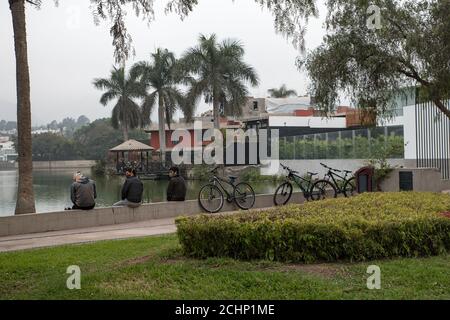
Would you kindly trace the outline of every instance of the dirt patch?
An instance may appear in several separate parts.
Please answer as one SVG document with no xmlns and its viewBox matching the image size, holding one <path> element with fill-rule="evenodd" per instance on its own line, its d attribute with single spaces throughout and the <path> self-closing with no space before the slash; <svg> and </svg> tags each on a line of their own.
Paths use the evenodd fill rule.
<svg viewBox="0 0 450 320">
<path fill-rule="evenodd" d="M 179 258 L 160 258 L 160 262 L 164 264 L 169 264 L 171 265 L 186 261 L 187 260 L 181 257 L 177 257 Z"/>
<path fill-rule="evenodd" d="M 283 272 L 287 272 L 298 271 L 326 278 L 332 278 L 341 275 L 345 274 L 344 269 L 340 266 L 335 265 L 331 264 L 290 264 L 286 265 L 283 265 L 275 269 Z"/>
<path fill-rule="evenodd" d="M 445 217 L 450 218 L 450 212 L 444 212 L 442 213 L 441 214 Z"/>
<path fill-rule="evenodd" d="M 155 257 L 152 255 L 148 255 L 146 256 L 138 257 L 124 261 L 120 264 L 123 266 L 129 266 L 141 264 L 146 262 L 150 260 Z"/>
</svg>

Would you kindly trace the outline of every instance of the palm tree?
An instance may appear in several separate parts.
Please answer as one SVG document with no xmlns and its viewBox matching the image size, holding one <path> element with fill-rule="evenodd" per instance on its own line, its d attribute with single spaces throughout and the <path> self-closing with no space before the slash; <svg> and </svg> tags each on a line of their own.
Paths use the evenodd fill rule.
<svg viewBox="0 0 450 320">
<path fill-rule="evenodd" d="M 130 73 L 140 77 L 141 84 L 145 87 L 146 95 L 142 105 L 143 117 L 143 124 L 148 124 L 150 121 L 150 116 L 156 104 L 158 107 L 158 114 L 159 136 L 161 161 L 165 164 L 165 152 L 166 148 L 165 129 L 165 122 L 169 128 L 174 114 L 180 108 L 189 119 L 193 113 L 188 113 L 185 107 L 183 94 L 177 86 L 183 79 L 178 63 L 173 53 L 166 49 L 158 48 L 151 56 L 151 62 L 137 62 L 132 69 Z"/>
<path fill-rule="evenodd" d="M 131 72 L 126 76 L 124 67 L 118 68 L 114 67 L 111 71 L 111 75 L 109 79 L 103 78 L 94 79 L 93 84 L 98 89 L 107 91 L 101 96 L 100 103 L 105 106 L 112 100 L 118 100 L 113 108 L 111 121 L 114 128 L 117 129 L 121 128 L 123 132 L 124 141 L 128 141 L 128 131 L 142 125 L 142 112 L 140 106 L 133 100 L 144 97 L 145 91 L 138 79 L 137 75 Z"/>
<path fill-rule="evenodd" d="M 9 4 L 12 16 L 16 64 L 17 105 L 17 137 L 18 165 L 18 190 L 15 214 L 35 213 L 35 204 L 33 188 L 32 163 L 32 146 L 31 123 L 30 81 L 27 48 L 25 10 L 25 2 L 32 2 L 23 0 L 9 0 Z"/>
<path fill-rule="evenodd" d="M 297 96 L 297 92 L 294 90 L 288 90 L 285 84 L 284 84 L 279 88 L 273 88 L 268 90 L 268 94 L 269 93 L 271 97 L 276 98 L 285 98 L 291 96 Z"/>
<path fill-rule="evenodd" d="M 218 44 L 215 33 L 210 36 L 200 35 L 198 45 L 187 50 L 182 57 L 181 62 L 184 70 L 192 75 L 190 79 L 190 87 L 188 95 L 188 101 L 191 106 L 195 106 L 198 99 L 203 95 L 206 103 L 212 103 L 213 107 L 214 127 L 219 130 L 220 106 L 224 115 L 240 115 L 248 92 L 244 82 L 248 82 L 253 86 L 257 86 L 259 82 L 256 72 L 252 67 L 243 61 L 244 49 L 239 41 L 227 39 Z"/>
</svg>

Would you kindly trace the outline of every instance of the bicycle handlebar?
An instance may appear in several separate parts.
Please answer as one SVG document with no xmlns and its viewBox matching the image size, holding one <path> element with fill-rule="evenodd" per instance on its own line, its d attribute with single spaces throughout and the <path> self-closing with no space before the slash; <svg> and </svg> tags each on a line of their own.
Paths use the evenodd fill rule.
<svg viewBox="0 0 450 320">
<path fill-rule="evenodd" d="M 298 173 L 298 171 L 293 170 L 290 168 L 280 163 L 281 167 L 286 170 L 290 172 L 291 173 Z"/>
</svg>

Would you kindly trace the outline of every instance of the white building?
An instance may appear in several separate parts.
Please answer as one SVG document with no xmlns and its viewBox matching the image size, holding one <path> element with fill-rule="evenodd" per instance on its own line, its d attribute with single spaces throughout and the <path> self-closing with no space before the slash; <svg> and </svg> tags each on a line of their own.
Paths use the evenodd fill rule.
<svg viewBox="0 0 450 320">
<path fill-rule="evenodd" d="M 18 156 L 16 151 L 14 147 L 14 143 L 11 141 L 5 139 L 1 139 L 0 142 L 0 161 L 14 161 L 17 157 Z"/>
<path fill-rule="evenodd" d="M 386 149 L 392 145 L 395 150 L 390 157 L 393 164 L 407 167 L 430 168 L 437 168 L 441 171 L 443 179 L 450 179 L 450 119 L 440 112 L 432 102 L 420 103 L 416 101 L 415 88 L 407 88 L 403 93 L 398 95 L 393 117 L 388 120 L 376 119 L 376 126 L 368 127 L 364 125 L 358 117 L 358 111 L 347 107 L 339 107 L 337 112 L 324 118 L 315 112 L 313 101 L 303 97 L 283 99 L 275 99 L 267 98 L 250 100 L 244 108 L 245 123 L 247 128 L 277 129 L 279 133 L 279 161 L 275 161 L 262 172 L 269 174 L 273 174 L 279 171 L 279 162 L 290 163 L 297 170 L 308 168 L 312 171 L 321 172 L 320 160 L 338 168 L 353 170 L 363 165 L 364 161 L 378 157 L 380 148 L 384 145 Z M 450 101 L 446 101 L 447 106 L 450 110 Z"/>
</svg>

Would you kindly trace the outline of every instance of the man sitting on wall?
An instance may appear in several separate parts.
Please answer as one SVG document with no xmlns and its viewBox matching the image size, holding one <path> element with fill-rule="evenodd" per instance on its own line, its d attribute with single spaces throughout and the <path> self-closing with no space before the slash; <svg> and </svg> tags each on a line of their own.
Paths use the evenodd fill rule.
<svg viewBox="0 0 450 320">
<path fill-rule="evenodd" d="M 185 180 L 180 176 L 178 167 L 174 166 L 169 169 L 169 175 L 170 179 L 167 190 L 167 201 L 185 201 L 186 191 L 186 187 Z"/>
<path fill-rule="evenodd" d="M 86 177 L 79 171 L 74 174 L 73 179 L 74 181 L 71 186 L 71 198 L 73 205 L 72 209 L 87 210 L 92 210 L 95 206 L 95 200 L 97 196 L 95 182 Z"/>
<path fill-rule="evenodd" d="M 122 200 L 114 204 L 113 206 L 127 206 L 133 208 L 139 207 L 142 201 L 143 185 L 142 183 L 136 175 L 136 169 L 128 168 L 125 170 L 126 180 L 122 188 L 121 195 Z"/>
</svg>

